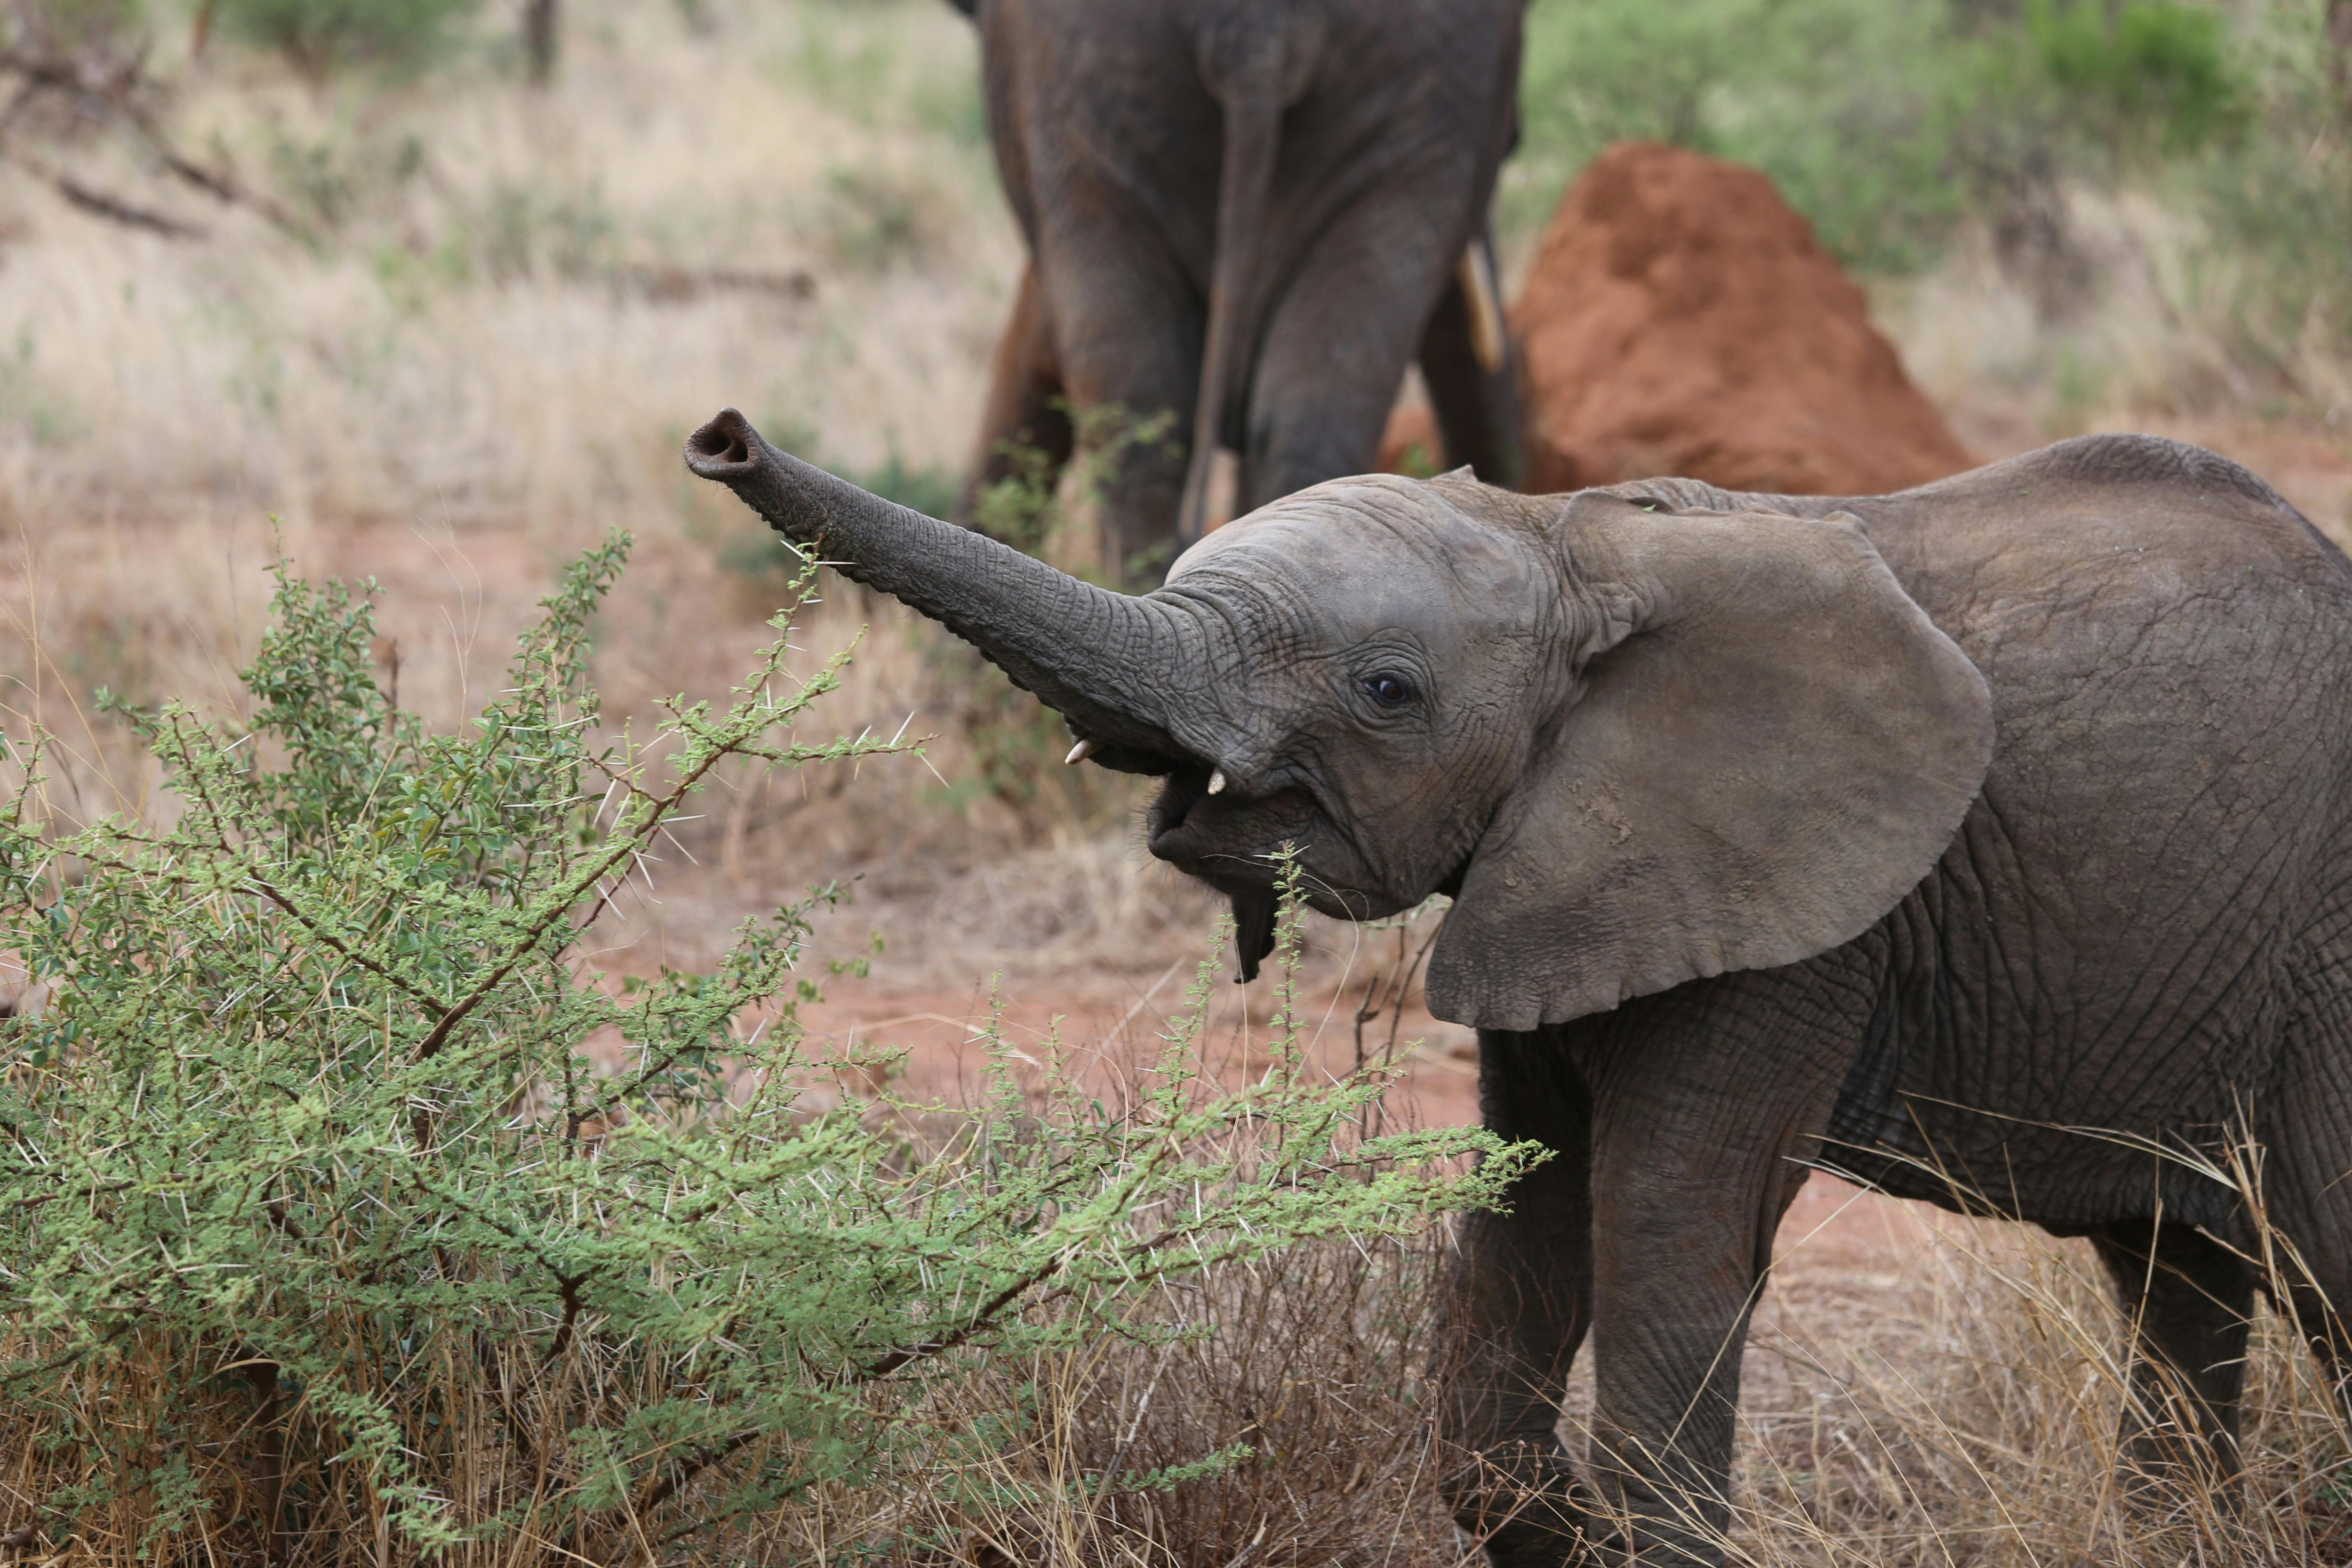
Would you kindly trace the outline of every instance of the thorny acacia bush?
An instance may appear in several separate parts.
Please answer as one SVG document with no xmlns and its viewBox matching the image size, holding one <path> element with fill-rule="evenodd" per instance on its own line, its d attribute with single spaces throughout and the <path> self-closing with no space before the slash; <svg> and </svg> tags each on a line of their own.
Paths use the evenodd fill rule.
<svg viewBox="0 0 2352 1568">
<path fill-rule="evenodd" d="M 245 679 L 256 712 L 245 732 L 175 704 L 134 718 L 182 808 L 171 826 L 110 820 L 69 831 L 43 808 L 37 736 L 0 830 L 0 943 L 52 991 L 45 1005 L 0 1023 L 0 1533 L 147 1561 L 663 1562 L 684 1551 L 835 1562 L 924 1552 L 975 1518 L 1050 1517 L 1058 1487 L 1089 1500 L 1158 1492 L 1248 1458 L 1247 1436 L 1195 1454 L 1148 1443 L 1105 1450 L 1100 1473 L 1043 1476 L 988 1460 L 1024 1444 L 1047 1402 L 1016 1370 L 1109 1341 L 1177 1344 L 1171 1285 L 1246 1266 L 1303 1238 L 1403 1237 L 1434 1212 L 1490 1200 L 1532 1155 L 1466 1129 L 1367 1138 L 1362 1124 L 1387 1076 L 1319 1079 L 1280 1018 L 1272 1069 L 1237 1092 L 1204 1074 L 1198 1047 L 1206 963 L 1190 1007 L 1118 1092 L 1096 1099 L 1051 1062 L 1025 1086 L 999 1045 L 982 1103 L 964 1110 L 855 1100 L 819 1112 L 794 1006 L 813 995 L 810 918 L 832 890 L 746 924 L 714 971 L 617 983 L 593 969 L 583 940 L 722 759 L 816 767 L 904 749 L 898 741 L 794 739 L 847 655 L 799 682 L 784 668 L 789 616 L 726 711 L 675 700 L 654 737 L 603 737 L 586 676 L 591 616 L 625 559 L 618 538 L 573 566 L 471 734 L 429 735 L 373 684 L 369 597 L 279 574 L 273 627 Z"/>
</svg>

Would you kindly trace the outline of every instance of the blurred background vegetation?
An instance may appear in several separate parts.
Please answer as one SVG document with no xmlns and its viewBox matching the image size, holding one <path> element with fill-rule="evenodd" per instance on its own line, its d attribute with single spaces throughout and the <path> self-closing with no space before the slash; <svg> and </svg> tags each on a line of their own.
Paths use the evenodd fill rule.
<svg viewBox="0 0 2352 1568">
<path fill-rule="evenodd" d="M 1875 278 L 1914 278 L 1934 268 L 1979 237 L 2049 324 L 2082 314 L 2110 275 L 2133 260 L 2174 270 L 2167 306 L 2174 321 L 2209 333 L 2270 393 L 2335 401 L 2352 311 L 2352 5 L 2315 0 L 1721 0 L 1659 7 L 1622 0 L 1541 0 L 1533 7 L 1523 98 L 1527 138 L 1503 198 L 1507 229 L 1538 224 L 1567 178 L 1610 142 L 1633 136 L 1674 142 L 1764 170 L 1814 226 L 1822 243 L 1848 268 Z M 2128 194 L 2155 209 L 2120 236 L 2088 212 Z"/>
<path fill-rule="evenodd" d="M 1918 278 L 1979 231 L 2046 318 L 2079 311 L 2114 263 L 2084 205 L 2128 193 L 2162 209 L 2166 259 L 2185 268 L 2175 305 L 2283 391 L 2321 395 L 2311 358 L 2352 336 L 2352 6 L 2341 0 L 1547 0 L 1529 8 L 1522 143 L 1504 182 L 1501 226 L 1522 253 L 1566 182 L 1607 143 L 1633 137 L 1674 142 L 1764 170 L 1849 268 L 1875 279 Z M 282 126 L 264 175 L 194 155 L 183 174 L 218 174 L 314 247 L 370 243 L 362 219 L 436 166 L 430 135 L 383 136 L 383 97 L 414 92 L 421 77 L 546 80 L 561 70 L 567 37 L 610 46 L 627 9 L 656 13 L 688 36 L 758 36 L 767 72 L 856 122 L 906 121 L 945 145 L 985 153 L 975 70 L 921 37 L 952 23 L 900 0 L 10 0 L 0 31 L 16 92 L 0 130 L 8 160 L 82 184 L 53 159 L 103 121 L 127 125 L 169 163 L 159 107 L 199 63 L 230 51 L 283 61 L 333 112 L 310 137 Z M 387 292 L 553 273 L 569 278 L 626 275 L 633 237 L 593 184 L 584 189 L 499 188 L 421 258 L 376 258 Z M 946 239 L 918 179 L 846 163 L 827 170 L 818 201 L 832 258 L 857 269 L 920 262 Z M 933 496 L 938 484 L 896 458 L 886 477 Z"/>
</svg>

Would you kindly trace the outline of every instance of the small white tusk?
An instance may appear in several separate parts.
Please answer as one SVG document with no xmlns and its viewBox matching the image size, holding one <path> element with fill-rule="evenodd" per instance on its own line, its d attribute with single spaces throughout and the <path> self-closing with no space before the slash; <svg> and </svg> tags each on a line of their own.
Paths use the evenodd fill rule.
<svg viewBox="0 0 2352 1568">
<path fill-rule="evenodd" d="M 1097 744 L 1093 739 L 1081 739 L 1072 747 L 1064 759 L 1066 765 L 1076 765 L 1093 754 Z"/>
<path fill-rule="evenodd" d="M 1212 795 L 1223 793 L 1226 786 L 1227 781 L 1221 769 L 1216 769 L 1213 772 L 1207 786 L 1207 793 Z"/>
<path fill-rule="evenodd" d="M 1502 368 L 1507 352 L 1508 327 L 1500 302 L 1490 256 L 1482 237 L 1474 237 L 1457 266 L 1457 281 L 1465 297 L 1475 355 L 1483 373 L 1491 376 Z"/>
</svg>

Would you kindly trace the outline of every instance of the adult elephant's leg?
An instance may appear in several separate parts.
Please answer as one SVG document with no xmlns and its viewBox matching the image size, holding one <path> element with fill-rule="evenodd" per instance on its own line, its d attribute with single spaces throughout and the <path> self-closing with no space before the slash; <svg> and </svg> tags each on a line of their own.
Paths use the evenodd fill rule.
<svg viewBox="0 0 2352 1568">
<path fill-rule="evenodd" d="M 1477 326 L 1478 310 L 1465 284 L 1463 267 L 1474 264 L 1465 259 L 1442 294 L 1421 339 L 1417 356 L 1449 464 L 1467 464 L 1487 483 L 1516 489 L 1523 478 L 1517 350 L 1495 304 L 1487 330 Z"/>
<path fill-rule="evenodd" d="M 1444 1386 L 1442 1418 L 1449 1470 L 1446 1492 L 1459 1525 L 1484 1540 L 1491 1561 L 1507 1568 L 1553 1568 L 1577 1555 L 1581 1512 L 1571 1497 L 1572 1473 L 1556 1432 L 1564 1384 L 1591 1317 L 1590 1106 L 1582 1083 L 1557 1044 L 1545 1036 L 1480 1032 L 1480 1094 L 1486 1126 L 1505 1138 L 1537 1140 L 1553 1150 L 1553 1156 L 1514 1184 L 1507 1212 L 1474 1214 L 1463 1219 L 1440 1355 Z"/>
<path fill-rule="evenodd" d="M 1747 1324 L 1769 1270 L 1776 1226 L 1809 1174 L 1807 1166 L 1868 1020 L 1873 987 L 1867 976 L 1806 968 L 1724 975 L 1632 1002 L 1600 1018 L 1576 1046 L 1593 1100 L 1595 1412 L 1589 1453 L 1593 1476 L 1641 1565 L 1720 1563 L 1727 1537 L 1736 1406 Z"/>
<path fill-rule="evenodd" d="M 1016 477 L 1039 482 L 1049 489 L 1074 451 L 1074 427 L 1062 401 L 1064 390 L 1037 268 L 1034 261 L 1025 266 L 1011 313 L 996 350 L 975 453 L 953 520 L 969 526 L 987 524 L 978 514 L 980 497 L 992 487 Z M 1008 538 L 1006 542 L 1028 546 L 1028 539 Z"/>
<path fill-rule="evenodd" d="M 1087 434 L 1108 447 L 1097 507 L 1105 572 L 1113 582 L 1156 584 L 1172 559 L 1175 525 L 1186 476 L 1186 428 L 1200 373 L 1206 310 L 1198 292 L 1143 214 L 1124 204 L 1103 203 L 1075 217 L 1066 216 L 1041 237 L 1039 266 L 1065 385 L 1073 407 L 1107 426 Z"/>
<path fill-rule="evenodd" d="M 1444 205 L 1412 184 L 1383 184 L 1379 197 L 1345 212 L 1315 244 L 1271 310 L 1248 395 L 1240 502 L 1245 510 L 1332 478 L 1369 471 L 1376 465 L 1380 438 L 1425 322 L 1445 283 L 1459 248 L 1433 237 L 1426 217 Z"/>
<path fill-rule="evenodd" d="M 2143 1501 L 2158 1504 L 2216 1495 L 2234 1499 L 2239 1474 L 2238 1415 L 2255 1278 L 2247 1260 L 2187 1225 L 2140 1221 L 2115 1224 L 2090 1237 L 2114 1283 L 2120 1307 L 2135 1331 L 2128 1401 L 2123 1417 L 2122 1452 Z"/>
</svg>

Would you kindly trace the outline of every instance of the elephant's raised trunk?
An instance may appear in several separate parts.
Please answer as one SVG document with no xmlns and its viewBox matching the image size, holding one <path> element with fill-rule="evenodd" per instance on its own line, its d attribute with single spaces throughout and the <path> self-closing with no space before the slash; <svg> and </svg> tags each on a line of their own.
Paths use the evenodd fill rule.
<svg viewBox="0 0 2352 1568">
<path fill-rule="evenodd" d="M 1065 716 L 1101 764 L 1138 773 L 1168 773 L 1193 759 L 1213 764 L 1218 752 L 1210 737 L 1190 736 L 1168 700 L 1208 670 L 1207 633 L 1197 619 L 1172 604 L 1114 593 L 1076 579 L 976 531 L 950 525 L 866 492 L 768 445 L 740 413 L 729 407 L 688 437 L 685 460 L 696 475 L 726 484 L 777 530 L 854 579 L 889 594 L 974 645 L 1013 680 Z"/>
</svg>

